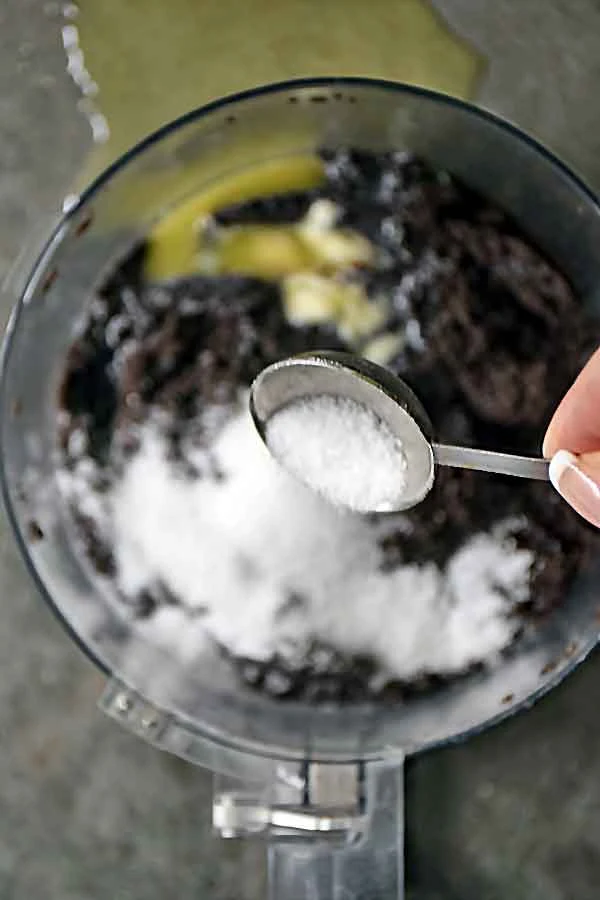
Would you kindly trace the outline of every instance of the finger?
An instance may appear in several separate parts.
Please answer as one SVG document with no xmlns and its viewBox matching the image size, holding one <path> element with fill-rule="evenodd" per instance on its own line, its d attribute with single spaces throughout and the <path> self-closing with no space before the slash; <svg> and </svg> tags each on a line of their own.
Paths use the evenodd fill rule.
<svg viewBox="0 0 600 900">
<path fill-rule="evenodd" d="M 550 480 L 559 493 L 579 514 L 596 527 L 600 527 L 600 452 L 587 454 L 578 457 L 567 451 L 560 450 L 553 457 L 550 464 Z"/>
<path fill-rule="evenodd" d="M 587 453 L 600 450 L 600 349 L 597 349 L 561 402 L 554 415 L 547 430 L 543 445 L 543 453 L 546 458 L 551 458 L 560 450 L 566 450 L 574 454 Z"/>
</svg>

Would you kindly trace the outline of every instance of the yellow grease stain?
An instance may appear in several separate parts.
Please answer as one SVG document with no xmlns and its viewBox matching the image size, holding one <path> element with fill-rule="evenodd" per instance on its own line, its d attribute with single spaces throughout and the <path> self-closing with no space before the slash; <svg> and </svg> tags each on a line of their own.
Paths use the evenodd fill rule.
<svg viewBox="0 0 600 900">
<path fill-rule="evenodd" d="M 109 122 L 110 139 L 96 148 L 80 180 L 86 183 L 111 161 L 152 130 L 187 111 L 226 94 L 282 79 L 320 75 L 357 75 L 386 78 L 424 86 L 463 98 L 473 95 L 483 63 L 474 48 L 448 29 L 444 21 L 425 0 L 217 0 L 82 0 L 76 22 L 87 68 L 99 87 L 97 104 Z"/>
</svg>

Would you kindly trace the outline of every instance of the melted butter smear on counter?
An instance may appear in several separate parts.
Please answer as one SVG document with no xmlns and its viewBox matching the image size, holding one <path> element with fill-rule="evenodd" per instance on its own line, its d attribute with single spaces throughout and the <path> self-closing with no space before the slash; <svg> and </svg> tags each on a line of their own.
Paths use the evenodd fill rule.
<svg viewBox="0 0 600 900">
<path fill-rule="evenodd" d="M 484 65 L 476 50 L 447 28 L 442 18 L 423 0 L 243 0 L 82 0 L 72 19 L 89 75 L 99 90 L 95 100 L 109 127 L 109 138 L 96 148 L 80 179 L 86 183 L 141 138 L 179 115 L 219 97 L 258 85 L 297 77 L 337 75 L 359 75 L 385 78 L 424 86 L 464 98 L 472 95 Z"/>
</svg>

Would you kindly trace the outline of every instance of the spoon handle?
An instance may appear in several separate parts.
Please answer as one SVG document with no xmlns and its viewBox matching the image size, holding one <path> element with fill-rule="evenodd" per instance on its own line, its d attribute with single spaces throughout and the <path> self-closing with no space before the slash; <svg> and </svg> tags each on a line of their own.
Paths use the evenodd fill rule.
<svg viewBox="0 0 600 900">
<path fill-rule="evenodd" d="M 442 465 L 540 480 L 549 480 L 549 461 L 541 458 L 526 457 L 465 447 L 433 443 L 432 447 L 434 458 L 437 464 Z"/>
</svg>

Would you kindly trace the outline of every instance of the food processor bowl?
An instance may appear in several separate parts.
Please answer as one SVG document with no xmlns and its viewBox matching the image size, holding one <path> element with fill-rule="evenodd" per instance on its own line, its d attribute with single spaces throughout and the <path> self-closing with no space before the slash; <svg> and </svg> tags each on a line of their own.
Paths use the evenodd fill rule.
<svg viewBox="0 0 600 900">
<path fill-rule="evenodd" d="M 600 564 L 577 580 L 560 608 L 530 631 L 494 666 L 398 704 L 361 704 L 322 708 L 262 696 L 241 685 L 215 649 L 190 666 L 139 636 L 105 594 L 73 539 L 57 485 L 57 385 L 65 354 L 92 289 L 163 216 L 193 194 L 257 164 L 313 153 L 317 148 L 351 146 L 371 150 L 410 150 L 453 174 L 504 208 L 569 279 L 587 308 L 600 314 L 600 209 L 587 188 L 550 153 L 508 123 L 462 102 L 418 88 L 369 79 L 327 78 L 277 84 L 225 98 L 169 124 L 127 153 L 94 182 L 60 221 L 30 272 L 20 271 L 9 288 L 17 301 L 7 332 L 2 361 L 0 407 L 2 481 L 8 512 L 22 553 L 41 592 L 78 643 L 106 674 L 109 683 L 101 705 L 140 735 L 179 755 L 261 786 L 260 803 L 224 788 L 215 809 L 221 833 L 312 831 L 290 811 L 320 806 L 329 810 L 328 826 L 314 820 L 314 832 L 334 836 L 382 831 L 389 836 L 389 856 L 400 894 L 398 823 L 402 787 L 398 781 L 402 755 L 463 737 L 529 705 L 570 671 L 595 646 L 600 626 L 597 590 Z M 302 858 L 273 856 L 273 884 L 302 884 Z M 350 798 L 351 815 L 334 818 L 341 796 Z M 376 809 L 388 810 L 380 821 Z"/>
</svg>

